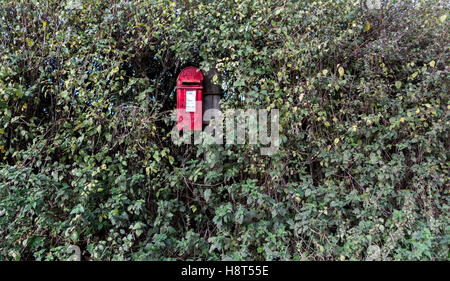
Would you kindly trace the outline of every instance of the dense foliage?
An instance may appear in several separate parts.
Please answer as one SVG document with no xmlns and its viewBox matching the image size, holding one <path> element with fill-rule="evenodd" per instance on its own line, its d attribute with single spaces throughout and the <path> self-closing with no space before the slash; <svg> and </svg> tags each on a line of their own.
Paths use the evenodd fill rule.
<svg viewBox="0 0 450 281">
<path fill-rule="evenodd" d="M 209 1 L 199 0 L 73 0 L 0 1 L 0 260 L 55 260 L 68 258 L 70 245 L 79 246 L 84 260 L 227 260 L 363 260 L 368 259 L 449 260 L 449 154 L 449 8 L 445 0 L 389 1 L 380 9 L 368 9 L 365 4 L 355 0 L 312 1 L 262 0 Z M 279 108 L 281 145 L 276 156 L 261 156 L 258 145 L 209 146 L 205 145 L 174 145 L 169 134 L 174 124 L 170 113 L 175 107 L 175 79 L 183 67 L 192 65 L 205 69 L 218 68 L 224 92 L 221 108 Z"/>
</svg>

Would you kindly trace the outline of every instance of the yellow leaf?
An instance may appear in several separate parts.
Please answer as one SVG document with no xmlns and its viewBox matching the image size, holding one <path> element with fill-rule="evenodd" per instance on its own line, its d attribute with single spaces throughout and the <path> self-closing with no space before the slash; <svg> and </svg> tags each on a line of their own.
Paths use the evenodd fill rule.
<svg viewBox="0 0 450 281">
<path fill-rule="evenodd" d="M 445 13 L 444 15 L 442 15 L 439 19 L 442 24 L 445 20 L 446 20 L 447 16 Z"/>
<path fill-rule="evenodd" d="M 417 77 L 418 73 L 417 71 L 415 72 L 411 75 L 411 79 L 415 79 L 413 78 Z"/>
<path fill-rule="evenodd" d="M 304 94 L 302 93 L 299 97 L 299 101 L 301 102 L 303 100 Z"/>
<path fill-rule="evenodd" d="M 45 20 L 43 23 L 43 24 L 44 29 L 47 25 L 47 22 Z"/>
<path fill-rule="evenodd" d="M 322 72 L 324 76 L 325 75 L 326 76 L 328 72 L 327 68 L 326 70 L 325 68 Z"/>
<path fill-rule="evenodd" d="M 340 77 L 342 77 L 344 75 L 345 71 L 343 67 L 339 67 L 338 70 Z"/>
<path fill-rule="evenodd" d="M 345 258 L 342 254 L 340 257 L 341 262 L 342 261 L 346 260 L 345 259 Z"/>
<path fill-rule="evenodd" d="M 429 62 L 429 64 L 433 69 L 435 66 L 435 61 L 433 60 Z"/>
<path fill-rule="evenodd" d="M 4 134 L 4 129 L 0 129 L 0 134 Z"/>
<path fill-rule="evenodd" d="M 337 145 L 339 142 L 339 138 L 335 138 L 334 140 L 334 144 Z"/>
<path fill-rule="evenodd" d="M 371 26 L 369 21 L 366 21 L 365 25 L 364 26 L 364 30 L 366 31 L 370 30 Z"/>
</svg>

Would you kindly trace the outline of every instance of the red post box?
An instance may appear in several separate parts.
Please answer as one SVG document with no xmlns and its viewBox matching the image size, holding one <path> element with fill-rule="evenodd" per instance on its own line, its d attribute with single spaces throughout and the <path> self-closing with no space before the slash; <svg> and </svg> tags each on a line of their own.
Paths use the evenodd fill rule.
<svg viewBox="0 0 450 281">
<path fill-rule="evenodd" d="M 182 70 L 177 79 L 177 126 L 178 130 L 187 130 L 202 131 L 202 96 L 204 76 L 200 70 L 194 67 L 187 67 Z"/>
</svg>

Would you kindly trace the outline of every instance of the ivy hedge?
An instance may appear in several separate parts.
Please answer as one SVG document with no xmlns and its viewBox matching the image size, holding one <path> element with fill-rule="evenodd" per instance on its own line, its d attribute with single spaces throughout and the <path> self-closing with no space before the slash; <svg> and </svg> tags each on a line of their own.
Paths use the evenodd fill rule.
<svg viewBox="0 0 450 281">
<path fill-rule="evenodd" d="M 82 260 L 449 260 L 449 74 L 449 5 L 445 1 L 421 0 L 383 1 L 380 10 L 357 0 L 312 1 L 262 0 L 207 1 L 203 0 L 85 0 L 0 1 L 0 260 L 64 260 L 71 256 L 71 244 L 80 248 Z M 174 124 L 170 115 L 176 104 L 175 90 L 177 74 L 186 66 L 218 70 L 224 93 L 221 103 L 223 109 L 278 109 L 280 113 L 280 148 L 274 156 L 260 156 L 259 145 L 175 145 L 169 134 Z"/>
</svg>

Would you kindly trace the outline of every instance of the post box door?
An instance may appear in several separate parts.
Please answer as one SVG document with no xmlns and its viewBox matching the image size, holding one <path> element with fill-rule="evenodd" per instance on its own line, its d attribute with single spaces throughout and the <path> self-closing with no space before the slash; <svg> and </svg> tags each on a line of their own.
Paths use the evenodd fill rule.
<svg viewBox="0 0 450 281">
<path fill-rule="evenodd" d="M 202 130 L 202 93 L 201 89 L 179 89 L 177 92 L 177 121 L 179 130 Z"/>
</svg>

